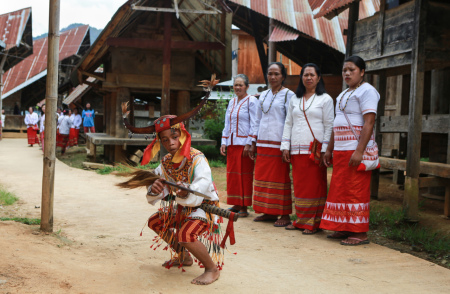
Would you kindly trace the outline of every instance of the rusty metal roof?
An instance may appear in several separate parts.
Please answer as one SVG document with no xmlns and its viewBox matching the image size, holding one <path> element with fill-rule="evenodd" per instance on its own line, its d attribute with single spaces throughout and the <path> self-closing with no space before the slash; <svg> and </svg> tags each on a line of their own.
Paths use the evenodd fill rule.
<svg viewBox="0 0 450 294">
<path fill-rule="evenodd" d="M 25 87 L 40 78 L 46 75 L 47 68 L 48 36 L 34 41 L 33 46 L 33 54 L 9 70 L 4 75 L 4 85 L 2 98 L 5 98 L 17 91 Z M 60 33 L 59 56 L 59 62 L 73 55 L 78 54 L 81 49 L 82 44 L 87 35 L 89 29 L 89 25 L 83 25 Z"/>
<path fill-rule="evenodd" d="M 275 42 L 288 41 L 295 40 L 299 37 L 299 33 L 295 30 L 290 28 L 287 26 L 280 24 L 275 24 L 274 30 L 272 32 L 269 39 L 270 42 Z"/>
<path fill-rule="evenodd" d="M 88 84 L 80 84 L 63 100 L 63 104 L 69 105 L 70 103 L 75 102 L 80 98 L 92 88 L 93 87 Z M 89 77 L 85 80 L 88 82 L 92 83 L 96 81 L 96 79 L 92 77 Z"/>
<path fill-rule="evenodd" d="M 316 19 L 323 16 L 330 19 L 338 15 L 342 12 L 347 9 L 349 5 L 358 0 L 308 0 L 311 2 L 315 2 L 311 6 L 313 10 L 315 20 Z M 359 19 L 361 19 L 372 16 L 374 14 L 379 11 L 380 5 L 380 0 L 360 0 L 359 16 L 360 15 Z"/>
<path fill-rule="evenodd" d="M 261 14 L 269 18 L 272 18 L 288 26 L 293 29 L 298 33 L 303 33 L 343 53 L 345 52 L 345 37 L 342 33 L 347 26 L 348 13 L 340 15 L 330 20 L 321 18 L 315 19 L 313 13 L 313 9 L 317 10 L 324 6 L 328 0 L 278 0 L 274 1 L 266 0 L 229 0 L 229 1 L 248 8 Z M 374 9 L 369 9 L 373 6 L 372 2 L 379 3 L 379 0 L 362 0 L 369 3 L 360 5 L 360 19 L 371 16 L 377 11 Z M 352 0 L 341 0 L 344 1 L 354 1 Z M 339 0 L 334 1 L 341 2 Z"/>
<path fill-rule="evenodd" d="M 0 54 L 6 54 L 7 58 L 3 70 L 8 70 L 25 58 L 31 54 L 33 50 L 31 12 L 31 8 L 26 8 L 19 10 L 0 15 L 0 45 L 1 43 Z"/>
</svg>

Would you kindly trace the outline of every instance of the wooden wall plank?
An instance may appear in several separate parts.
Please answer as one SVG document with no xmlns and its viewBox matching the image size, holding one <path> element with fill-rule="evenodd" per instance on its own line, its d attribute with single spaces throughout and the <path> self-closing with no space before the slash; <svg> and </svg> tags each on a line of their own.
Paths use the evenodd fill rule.
<svg viewBox="0 0 450 294">
<path fill-rule="evenodd" d="M 445 114 L 446 115 L 422 115 L 422 133 L 430 133 L 447 134 L 449 131 L 449 115 Z M 409 115 L 403 115 L 401 116 L 384 116 L 380 117 L 381 127 L 380 129 L 382 133 L 409 133 Z"/>
</svg>

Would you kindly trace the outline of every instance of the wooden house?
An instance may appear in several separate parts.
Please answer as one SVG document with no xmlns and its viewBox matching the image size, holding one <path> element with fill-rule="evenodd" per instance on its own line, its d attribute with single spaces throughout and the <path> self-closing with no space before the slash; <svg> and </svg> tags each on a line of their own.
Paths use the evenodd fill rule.
<svg viewBox="0 0 450 294">
<path fill-rule="evenodd" d="M 104 119 L 103 123 L 105 134 L 88 134 L 87 139 L 94 155 L 96 145 L 105 145 L 105 157 L 111 162 L 121 162 L 127 154 L 127 145 L 145 146 L 149 144 L 146 138 L 138 136 L 128 137 L 128 132 L 123 125 L 121 106 L 122 102 L 129 102 L 131 111 L 130 117 L 134 125 L 135 110 L 138 110 L 137 99 L 144 104 L 149 117 L 153 117 L 155 111 L 160 111 L 160 115 L 186 113 L 204 94 L 201 88 L 196 86 L 199 80 L 209 79 L 214 72 L 223 81 L 231 78 L 231 14 L 226 13 L 219 1 L 174 1 L 148 0 L 136 1 L 130 0 L 120 7 L 90 49 L 83 57 L 77 68 L 77 74 L 72 78 L 75 85 L 84 83 L 93 86 L 103 97 Z M 95 85 L 86 80 L 91 77 L 99 81 Z M 104 68 L 102 73 L 95 72 L 100 65 Z"/>
<path fill-rule="evenodd" d="M 404 205 L 408 219 L 417 220 L 418 214 L 419 189 L 425 187 L 445 186 L 445 196 L 444 215 L 450 217 L 450 188 L 448 180 L 450 176 L 450 104 L 447 95 L 450 85 L 450 2 L 442 0 L 381 0 L 379 12 L 373 16 L 358 20 L 359 1 L 322 0 L 321 7 L 316 16 L 332 17 L 349 7 L 349 18 L 346 55 L 358 55 L 367 61 L 367 74 L 375 76 L 376 84 L 381 96 L 378 109 L 377 128 L 376 134 L 378 144 L 382 146 L 381 155 L 390 156 L 381 158 L 382 167 L 395 170 L 395 179 L 402 181 L 404 170 L 406 175 L 403 181 L 405 186 Z M 374 172 L 372 182 L 372 197 L 378 197 L 378 172 Z M 429 158 L 430 162 L 420 161 L 425 157 Z M 429 175 L 424 178 L 419 175 Z"/>
</svg>

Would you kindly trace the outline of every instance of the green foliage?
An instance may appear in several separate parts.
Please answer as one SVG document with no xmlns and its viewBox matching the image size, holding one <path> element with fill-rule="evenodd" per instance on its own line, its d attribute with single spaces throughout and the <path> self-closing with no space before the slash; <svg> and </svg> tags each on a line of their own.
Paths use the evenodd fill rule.
<svg viewBox="0 0 450 294">
<path fill-rule="evenodd" d="M 130 172 L 131 170 L 128 166 L 121 164 L 120 164 L 113 167 L 106 166 L 100 169 L 95 170 L 98 174 L 105 175 L 109 174 L 115 171 L 121 173 L 126 172 Z M 158 161 L 157 163 L 150 163 L 146 165 L 143 166 L 139 165 L 134 168 L 136 168 L 146 170 L 154 169 L 159 165 Z"/>
<path fill-rule="evenodd" d="M 218 146 L 220 147 L 221 138 L 225 120 L 225 116 L 229 100 L 234 96 L 232 91 L 228 98 L 223 94 L 217 91 L 217 96 L 221 97 L 214 103 L 208 103 L 203 111 L 205 112 L 204 116 L 205 118 L 204 129 L 204 133 L 207 139 L 216 140 Z"/>
<path fill-rule="evenodd" d="M 0 205 L 11 205 L 17 201 L 18 199 L 14 194 L 7 191 L 4 188 L 0 187 Z"/>
<path fill-rule="evenodd" d="M 220 161 L 225 164 L 226 164 L 226 157 L 221 155 L 220 152 L 219 148 L 216 146 L 207 145 L 199 146 L 201 145 L 197 146 L 191 146 L 194 148 L 202 152 L 208 160 L 211 167 L 211 161 Z"/>
<path fill-rule="evenodd" d="M 441 235 L 437 232 L 433 232 L 428 228 L 421 227 L 419 223 L 410 223 L 406 221 L 404 211 L 400 209 L 395 210 L 390 207 L 381 208 L 381 207 L 376 206 L 371 209 L 370 218 L 370 222 L 369 222 L 371 229 L 376 229 L 381 232 L 382 236 L 393 240 L 402 242 L 412 246 L 420 248 L 428 253 L 438 255 L 450 252 L 450 238 Z"/>
<path fill-rule="evenodd" d="M 226 163 L 221 162 L 223 161 L 217 160 L 209 160 L 208 163 L 209 161 L 209 166 L 212 167 L 226 167 Z"/>
<path fill-rule="evenodd" d="M 14 221 L 23 223 L 29 225 L 40 225 L 41 221 L 40 219 L 26 218 L 21 218 L 15 217 L 11 218 L 3 217 L 1 219 L 0 217 L 0 221 Z"/>
</svg>

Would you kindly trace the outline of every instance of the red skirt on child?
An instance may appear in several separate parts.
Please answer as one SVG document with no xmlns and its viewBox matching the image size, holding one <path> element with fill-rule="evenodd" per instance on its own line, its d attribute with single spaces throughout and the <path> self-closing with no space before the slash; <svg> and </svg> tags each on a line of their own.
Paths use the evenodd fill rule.
<svg viewBox="0 0 450 294">
<path fill-rule="evenodd" d="M 267 147 L 257 147 L 257 157 L 255 165 L 254 180 L 254 192 L 253 207 L 256 213 L 262 213 L 272 215 L 289 215 L 292 211 L 291 181 L 289 176 L 290 170 L 290 164 L 282 162 L 282 153 L 280 149 Z"/>
<path fill-rule="evenodd" d="M 367 232 L 369 229 L 369 214 L 370 192 L 371 171 L 357 171 L 357 166 L 347 166 L 354 151 L 333 151 L 333 172 L 328 196 L 322 218 L 320 228 L 333 231 L 347 231 L 356 233 Z"/>
<path fill-rule="evenodd" d="M 298 228 L 312 230 L 319 228 L 325 203 L 327 198 L 327 170 L 325 166 L 321 167 L 309 158 L 311 154 L 299 154 L 297 155 L 291 155 L 292 170 L 294 186 L 295 206 L 297 218 L 293 225 Z"/>
<path fill-rule="evenodd" d="M 252 206 L 253 182 L 254 161 L 247 156 L 243 156 L 244 145 L 232 145 L 227 147 L 227 204 L 231 205 L 246 206 Z"/>
<path fill-rule="evenodd" d="M 32 145 L 37 144 L 39 144 L 39 139 L 37 135 L 37 124 L 36 126 L 27 128 L 27 132 L 28 144 Z"/>
</svg>

